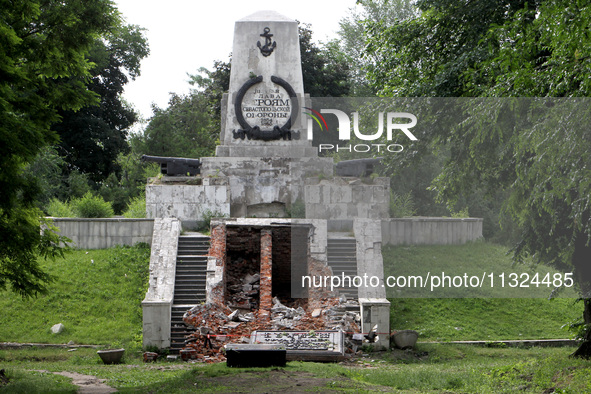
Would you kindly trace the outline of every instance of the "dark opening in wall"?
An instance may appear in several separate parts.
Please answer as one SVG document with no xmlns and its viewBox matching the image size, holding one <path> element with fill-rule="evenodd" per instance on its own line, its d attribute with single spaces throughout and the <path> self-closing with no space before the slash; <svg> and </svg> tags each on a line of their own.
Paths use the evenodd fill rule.
<svg viewBox="0 0 591 394">
<path fill-rule="evenodd" d="M 308 255 L 308 228 L 288 227 L 274 227 L 272 231 L 272 246 L 273 244 L 272 257 L 273 264 L 272 271 L 272 293 L 273 297 L 277 297 L 284 305 L 293 306 L 304 306 L 307 294 L 300 294 L 292 293 L 294 285 L 294 279 L 299 276 L 296 274 L 307 275 Z"/>
<path fill-rule="evenodd" d="M 246 311 L 255 310 L 259 309 L 260 297 L 260 229 L 249 227 L 227 227 L 226 250 L 226 268 L 225 272 L 226 294 L 225 301 L 227 305 L 234 309 L 240 309 Z"/>
</svg>

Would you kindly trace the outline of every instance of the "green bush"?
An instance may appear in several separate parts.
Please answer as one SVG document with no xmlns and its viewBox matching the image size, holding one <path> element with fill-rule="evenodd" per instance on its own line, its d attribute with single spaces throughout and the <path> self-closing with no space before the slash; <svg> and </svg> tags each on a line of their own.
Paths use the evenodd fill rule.
<svg viewBox="0 0 591 394">
<path fill-rule="evenodd" d="M 126 210 L 122 213 L 125 218 L 146 218 L 146 202 L 144 196 L 139 196 L 132 199 L 128 204 Z"/>
<path fill-rule="evenodd" d="M 88 191 L 82 198 L 76 199 L 71 202 L 72 208 L 77 217 L 84 218 L 108 218 L 113 216 L 114 212 L 111 203 L 107 202 L 100 196 L 95 196 Z"/>
<path fill-rule="evenodd" d="M 400 195 L 394 192 L 391 192 L 390 201 L 390 217 L 395 218 L 409 217 L 415 215 L 416 211 L 411 193 L 411 191 L 403 195 Z"/>
<path fill-rule="evenodd" d="M 465 208 L 456 212 L 451 210 L 450 210 L 452 219 L 453 218 L 469 218 L 470 216 L 468 211 L 468 207 L 465 207 Z"/>
<path fill-rule="evenodd" d="M 52 198 L 46 208 L 46 211 L 49 216 L 56 217 L 76 217 L 69 203 L 60 201 L 56 198 Z"/>
<path fill-rule="evenodd" d="M 203 213 L 202 220 L 197 228 L 197 231 L 202 232 L 208 233 L 210 229 L 210 223 L 211 219 L 216 218 L 223 218 L 229 216 L 216 210 L 214 211 L 207 209 L 203 211 Z"/>
</svg>

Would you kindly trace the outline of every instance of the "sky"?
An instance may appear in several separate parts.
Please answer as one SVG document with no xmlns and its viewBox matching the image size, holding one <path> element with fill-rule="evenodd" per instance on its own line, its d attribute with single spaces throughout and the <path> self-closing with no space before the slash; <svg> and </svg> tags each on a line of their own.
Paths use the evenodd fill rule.
<svg viewBox="0 0 591 394">
<path fill-rule="evenodd" d="M 166 108 L 171 92 L 179 94 L 188 93 L 190 88 L 187 73 L 196 74 L 200 67 L 212 68 L 215 60 L 227 61 L 232 50 L 234 22 L 257 11 L 271 9 L 280 13 L 289 18 L 312 24 L 313 37 L 316 42 L 334 38 L 339 27 L 339 21 L 348 14 L 348 10 L 355 7 L 355 0 L 328 1 L 310 0 L 263 2 L 257 1 L 215 0 L 211 1 L 181 0 L 155 1 L 135 0 L 116 0 L 117 7 L 124 17 L 127 24 L 135 24 L 147 29 L 146 35 L 150 48 L 150 55 L 142 61 L 140 76 L 126 86 L 124 97 L 147 120 L 151 115 L 152 102 L 161 108 Z"/>
</svg>

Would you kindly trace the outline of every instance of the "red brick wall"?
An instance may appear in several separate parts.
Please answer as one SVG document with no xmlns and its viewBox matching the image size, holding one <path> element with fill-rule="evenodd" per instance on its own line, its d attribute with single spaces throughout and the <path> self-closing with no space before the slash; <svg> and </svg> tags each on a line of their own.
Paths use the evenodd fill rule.
<svg viewBox="0 0 591 394">
<path fill-rule="evenodd" d="M 261 250 L 261 256 L 260 273 L 261 277 L 260 282 L 260 313 L 265 314 L 269 314 L 273 304 L 272 301 L 272 262 L 273 246 L 271 229 L 263 229 L 261 232 L 261 242 L 260 246 Z"/>
</svg>

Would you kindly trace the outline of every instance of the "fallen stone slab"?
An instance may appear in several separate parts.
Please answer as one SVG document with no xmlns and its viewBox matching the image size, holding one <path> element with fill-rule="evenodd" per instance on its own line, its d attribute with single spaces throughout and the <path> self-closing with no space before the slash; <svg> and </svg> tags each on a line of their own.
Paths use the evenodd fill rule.
<svg viewBox="0 0 591 394">
<path fill-rule="evenodd" d="M 287 349 L 287 361 L 320 361 L 335 362 L 343 360 L 345 352 L 344 341 L 344 332 L 336 330 L 332 330 L 318 331 L 314 330 L 306 331 L 287 331 L 276 330 L 272 331 L 254 331 L 251 335 L 251 344 L 264 344 L 283 345 Z"/>
</svg>

